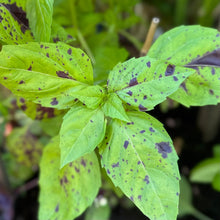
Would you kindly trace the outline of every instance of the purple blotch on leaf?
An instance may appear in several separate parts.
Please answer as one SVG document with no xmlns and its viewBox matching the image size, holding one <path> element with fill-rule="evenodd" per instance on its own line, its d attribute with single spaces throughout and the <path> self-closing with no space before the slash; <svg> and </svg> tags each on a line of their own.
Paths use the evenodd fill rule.
<svg viewBox="0 0 220 220">
<path fill-rule="evenodd" d="M 79 173 L 80 171 L 81 170 L 76 167 L 74 167 L 76 172 Z"/>
<path fill-rule="evenodd" d="M 20 98 L 20 102 L 23 103 L 25 103 L 25 99 L 24 98 Z"/>
<path fill-rule="evenodd" d="M 58 103 L 58 102 L 56 98 L 53 98 L 51 103 L 49 104 L 53 105 L 57 105 Z"/>
<path fill-rule="evenodd" d="M 136 76 L 135 78 L 132 78 L 129 83 L 130 88 L 132 86 L 134 86 L 138 84 Z"/>
<path fill-rule="evenodd" d="M 144 133 L 145 131 L 146 130 L 141 130 L 140 133 Z"/>
<path fill-rule="evenodd" d="M 110 174 L 109 168 L 108 170 L 107 168 L 107 173 Z"/>
<path fill-rule="evenodd" d="M 60 211 L 59 210 L 59 202 L 56 206 L 55 211 L 56 212 Z"/>
<path fill-rule="evenodd" d="M 174 81 L 178 81 L 178 78 L 175 76 L 173 76 Z"/>
<path fill-rule="evenodd" d="M 68 73 L 66 73 L 63 71 L 56 71 L 57 76 L 63 78 L 72 79 L 72 77 L 70 77 Z"/>
<path fill-rule="evenodd" d="M 158 148 L 158 153 L 159 153 L 161 154 L 163 158 L 167 158 L 167 154 L 172 152 L 172 149 L 169 142 L 159 142 L 161 143 L 156 143 L 155 146 L 157 150 Z"/>
<path fill-rule="evenodd" d="M 149 62 L 151 61 L 147 62 L 147 67 L 151 68 L 149 67 L 151 67 L 151 62 Z"/>
<path fill-rule="evenodd" d="M 146 175 L 143 181 L 147 183 L 145 184 L 149 184 L 149 177 L 150 176 Z"/>
<path fill-rule="evenodd" d="M 72 53 L 72 49 L 70 47 L 67 52 L 70 56 Z"/>
<path fill-rule="evenodd" d="M 165 76 L 169 76 L 174 74 L 175 69 L 175 65 L 173 65 L 169 64 L 166 69 L 165 74 Z"/>
<path fill-rule="evenodd" d="M 124 148 L 127 149 L 129 143 L 130 142 L 126 140 L 124 143 Z"/>
<path fill-rule="evenodd" d="M 119 167 L 119 162 L 112 164 L 112 168 Z"/>
<path fill-rule="evenodd" d="M 213 95 L 214 93 L 214 92 L 211 88 L 209 91 L 210 95 Z"/>
<path fill-rule="evenodd" d="M 150 126 L 149 131 L 154 132 L 156 131 L 151 127 Z"/>
<path fill-rule="evenodd" d="M 215 66 L 220 67 L 220 49 L 215 50 L 207 53 L 201 57 L 199 56 L 190 63 L 188 63 L 188 64 L 184 66 L 186 67 L 193 68 L 193 69 L 197 66 L 205 65 L 206 66 Z"/>
<path fill-rule="evenodd" d="M 142 200 L 142 196 L 140 195 L 138 195 L 138 199 L 141 201 Z"/>
<path fill-rule="evenodd" d="M 184 89 L 183 90 L 187 93 L 188 92 L 188 88 L 187 90 L 186 85 L 184 81 L 183 83 L 181 83 L 180 87 Z"/>
<path fill-rule="evenodd" d="M 144 94 L 143 100 L 146 100 L 147 98 L 146 94 L 145 96 Z"/>
<path fill-rule="evenodd" d="M 81 161 L 81 166 L 82 164 L 85 168 L 86 166 L 86 162 L 83 158 Z"/>
<path fill-rule="evenodd" d="M 132 90 L 131 92 L 130 90 L 126 93 L 130 96 L 132 96 L 133 92 L 132 94 Z"/>
<path fill-rule="evenodd" d="M 213 66 L 211 71 L 212 75 L 215 75 L 215 68 Z"/>
<path fill-rule="evenodd" d="M 140 111 L 146 111 L 147 109 L 147 108 L 140 104 L 139 106 L 138 106 Z"/>
<path fill-rule="evenodd" d="M 19 83 L 20 84 L 24 84 L 25 83 L 22 79 Z"/>
</svg>

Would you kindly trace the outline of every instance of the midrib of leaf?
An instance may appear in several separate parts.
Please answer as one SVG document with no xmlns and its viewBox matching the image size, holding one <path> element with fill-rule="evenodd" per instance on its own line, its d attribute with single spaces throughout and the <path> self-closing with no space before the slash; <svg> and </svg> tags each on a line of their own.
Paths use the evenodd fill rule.
<svg viewBox="0 0 220 220">
<path fill-rule="evenodd" d="M 135 153 L 135 155 L 137 155 L 139 160 L 142 161 L 143 161 L 139 155 L 139 154 L 135 148 L 131 138 L 130 137 L 128 133 L 128 131 L 127 133 L 125 129 L 124 128 L 126 136 L 128 137 L 132 144 L 132 148 Z M 154 193 L 157 197 L 160 202 L 160 204 L 159 204 L 161 208 L 163 211 L 163 213 L 166 213 L 164 209 L 163 205 L 159 196 L 156 192 L 156 190 L 154 184 L 151 184 L 151 185 L 153 189 Z M 141 162 L 141 165 L 146 174 L 150 176 L 147 170 Z M 145 211 L 145 209 L 142 204 L 142 207 Z M 121 125 L 123 125 L 122 123 L 121 121 Z M 166 219 L 168 220 L 167 217 Z"/>
<path fill-rule="evenodd" d="M 16 70 L 28 72 L 30 72 L 34 73 L 48 76 L 52 78 L 59 79 L 59 80 L 65 82 L 63 83 L 68 82 L 65 80 L 69 80 L 69 82 L 72 81 L 77 83 L 79 84 L 75 86 L 81 85 L 88 86 L 88 84 L 83 83 L 80 81 L 79 81 L 72 79 L 68 79 L 60 77 L 53 75 L 48 74 L 43 72 L 31 71 L 23 69 L 15 68 L 8 68 L 0 66 L 1 69 L 14 70 L 12 69 Z M 47 91 L 49 91 L 48 89 Z"/>
</svg>

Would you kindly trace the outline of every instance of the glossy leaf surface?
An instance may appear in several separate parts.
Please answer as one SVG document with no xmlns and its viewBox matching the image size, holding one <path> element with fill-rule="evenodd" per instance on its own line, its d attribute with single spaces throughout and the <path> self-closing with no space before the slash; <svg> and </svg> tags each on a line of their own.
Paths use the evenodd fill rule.
<svg viewBox="0 0 220 220">
<path fill-rule="evenodd" d="M 119 120 L 114 120 L 108 125 L 106 133 L 106 138 L 100 149 L 102 166 L 105 168 L 107 173 L 115 185 L 119 187 L 134 203 L 141 211 L 151 219 L 157 219 L 166 220 L 176 219 L 177 213 L 177 206 L 179 198 L 179 176 L 177 162 L 177 156 L 170 138 L 161 124 L 156 119 L 145 113 L 137 112 L 128 112 L 128 115 L 132 122 L 127 123 Z"/>
<path fill-rule="evenodd" d="M 62 220 L 65 219 L 73 219 L 80 215 L 87 207 L 91 205 L 97 194 L 101 183 L 99 164 L 96 156 L 94 152 L 86 155 L 60 169 L 60 160 L 59 162 L 60 155 L 59 142 L 59 138 L 54 138 L 48 146 L 44 150 L 43 155 L 40 166 L 41 171 L 40 174 L 40 196 L 39 200 L 40 204 L 39 216 L 39 220 L 52 219 Z"/>
<path fill-rule="evenodd" d="M 67 114 L 64 117 L 60 132 L 60 138 L 61 160 L 61 167 L 65 166 L 68 163 L 75 160 L 84 155 L 93 151 L 97 145 L 101 142 L 104 137 L 105 131 L 105 126 L 104 113 L 99 109 L 92 110 L 80 105 L 71 108 Z"/>
<path fill-rule="evenodd" d="M 30 25 L 30 27 L 34 35 L 35 39 L 39 42 L 49 42 L 51 33 L 52 18 L 53 12 L 53 6 L 54 0 L 27 0 L 26 3 L 27 17 L 29 21 Z"/>
<path fill-rule="evenodd" d="M 170 63 L 161 61 L 162 60 L 153 59 L 147 56 L 136 59 L 135 58 L 131 59 L 126 62 L 118 64 L 110 73 L 108 81 L 108 88 L 109 92 L 116 92 L 120 98 L 130 106 L 141 111 L 151 110 L 156 105 L 160 103 L 165 100 L 167 96 L 168 96 L 177 90 L 182 82 L 190 75 L 195 71 L 195 70 L 177 66 Z"/>
</svg>

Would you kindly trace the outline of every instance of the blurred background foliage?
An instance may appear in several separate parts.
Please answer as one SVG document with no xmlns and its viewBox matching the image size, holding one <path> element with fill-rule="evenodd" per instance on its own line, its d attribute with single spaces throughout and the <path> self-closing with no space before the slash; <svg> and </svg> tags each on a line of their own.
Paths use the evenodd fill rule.
<svg viewBox="0 0 220 220">
<path fill-rule="evenodd" d="M 118 63 L 132 57 L 139 57 L 141 48 L 143 44 L 153 16 L 160 18 L 160 23 L 155 34 L 155 39 L 160 35 L 170 29 L 180 25 L 191 25 L 198 24 L 220 30 L 220 0 L 214 0 L 128 0 L 119 1 L 115 0 L 55 0 L 51 41 L 55 42 L 62 40 L 73 46 L 82 48 L 91 58 L 94 68 L 94 77 L 95 83 L 106 84 L 106 79 L 110 70 Z M 5 88 L 0 85 L 0 215 L 0 219 L 37 219 L 37 212 L 38 206 L 37 202 L 38 190 L 37 186 L 38 176 L 38 166 L 43 147 L 47 144 L 51 137 L 58 134 L 64 112 L 51 110 L 15 97 Z M 150 113 L 160 120 L 165 126 L 173 140 L 177 152 L 180 158 L 179 164 L 181 173 L 183 177 L 181 181 L 180 212 L 179 219 L 197 219 L 201 220 L 210 219 L 220 219 L 220 214 L 218 208 L 220 200 L 220 163 L 219 159 L 220 129 L 220 106 L 208 106 L 188 109 L 171 100 L 167 100 Z M 114 187 L 103 169 L 103 186 L 92 206 L 79 219 L 89 220 L 146 219 L 132 204 L 129 200 L 124 197 L 119 189 Z"/>
</svg>

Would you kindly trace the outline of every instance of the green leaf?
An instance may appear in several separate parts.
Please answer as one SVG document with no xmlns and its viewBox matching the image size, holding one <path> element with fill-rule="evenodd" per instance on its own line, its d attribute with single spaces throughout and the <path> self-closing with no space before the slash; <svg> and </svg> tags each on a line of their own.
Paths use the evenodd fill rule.
<svg viewBox="0 0 220 220">
<path fill-rule="evenodd" d="M 18 162 L 16 159 L 16 157 L 10 153 L 5 153 L 1 155 L 1 159 L 4 165 L 4 168 L 7 174 L 8 179 L 11 187 L 14 188 L 24 184 L 24 182 L 31 178 L 34 174 L 34 170 L 33 167 L 27 166 Z"/>
<path fill-rule="evenodd" d="M 26 3 L 27 17 L 29 21 L 30 27 L 34 35 L 35 39 L 39 42 L 49 42 L 51 34 L 52 17 L 53 13 L 53 6 L 54 0 L 27 0 Z"/>
<path fill-rule="evenodd" d="M 105 140 L 100 148 L 101 160 L 102 166 L 106 169 L 107 173 L 115 185 L 119 187 L 134 203 L 143 213 L 151 219 L 166 220 L 176 219 L 178 206 L 179 184 L 178 185 L 179 175 L 177 161 L 178 158 L 175 151 L 171 140 L 160 122 L 146 113 L 136 112 L 127 112 L 128 116 L 132 121 L 128 123 L 115 119 L 108 124 Z"/>
<path fill-rule="evenodd" d="M 103 112 L 99 109 L 92 110 L 85 107 L 81 105 L 77 105 L 72 107 L 64 117 L 60 132 L 60 140 L 61 158 L 61 162 L 60 166 L 63 167 L 68 163 L 75 160 L 84 155 L 93 151 L 96 147 L 102 140 L 104 138 L 106 122 L 105 121 Z"/>
<path fill-rule="evenodd" d="M 216 29 L 204 27 L 196 25 L 191 26 L 180 26 L 170 30 L 159 37 L 156 41 L 151 47 L 148 53 L 148 56 L 154 58 L 165 60 L 168 60 L 174 64 L 183 66 L 190 63 L 196 59 L 200 58 L 206 54 L 207 56 L 211 52 L 219 48 L 220 48 L 220 33 Z"/>
<path fill-rule="evenodd" d="M 109 220 L 110 218 L 111 210 L 109 205 L 107 204 L 101 204 L 103 199 L 104 202 L 102 203 L 105 203 L 106 198 L 101 198 L 100 201 L 95 201 L 95 204 L 94 204 L 90 207 L 89 208 L 86 212 L 85 216 L 85 220 Z M 101 203 L 99 204 L 98 202 L 99 202 Z"/>
<path fill-rule="evenodd" d="M 78 91 L 71 93 L 70 94 L 78 99 L 89 108 L 94 109 L 96 109 L 100 104 L 101 106 L 103 98 L 106 96 L 106 90 L 102 87 L 98 85 L 94 85 L 96 86 L 89 86 L 79 91 Z"/>
<path fill-rule="evenodd" d="M 190 176 L 190 180 L 193 182 L 207 183 L 211 183 L 212 182 L 214 177 L 220 170 L 220 158 L 216 158 L 218 157 L 214 158 L 209 158 L 204 160 L 195 166 L 192 170 Z"/>
<path fill-rule="evenodd" d="M 107 101 L 106 99 L 104 106 L 103 104 L 102 109 L 106 117 L 107 116 L 113 118 L 119 119 L 125 121 L 130 121 L 130 119 L 128 117 L 122 104 L 122 102 L 117 95 L 118 94 L 113 93 L 109 93 L 111 94 L 108 94 Z"/>
<path fill-rule="evenodd" d="M 135 59 L 136 58 L 131 59 L 126 62 L 118 64 L 114 69 L 110 72 L 108 82 L 108 92 L 116 92 L 120 98 L 130 106 L 134 107 L 139 110 L 142 111 L 150 110 L 154 108 L 154 106 L 160 103 L 165 100 L 167 96 L 171 94 L 177 90 L 182 82 L 190 75 L 194 72 L 194 70 L 174 65 L 168 62 L 164 62 L 160 60 L 150 58 L 148 56 Z"/>
<path fill-rule="evenodd" d="M 191 187 L 189 183 L 185 177 L 183 177 L 185 176 L 181 177 L 180 185 L 180 189 L 179 212 L 179 217 L 181 217 L 185 215 L 192 215 L 196 217 L 197 219 L 204 220 L 210 220 L 212 219 L 202 213 L 193 206 L 192 201 L 192 192 Z"/>
<path fill-rule="evenodd" d="M 1 41 L 5 44 L 13 44 L 11 45 L 18 44 L 23 44 L 28 42 L 35 41 L 34 40 L 31 34 L 31 31 L 29 30 L 28 21 L 25 16 L 26 16 L 26 14 L 21 7 L 18 7 L 15 2 L 13 5 L 9 4 L 7 4 L 3 2 L 4 3 L 0 3 L 0 41 Z"/>
<path fill-rule="evenodd" d="M 198 26 L 180 26 L 182 27 L 175 28 L 159 37 L 148 52 L 148 56 L 166 60 L 176 65 L 180 65 L 189 68 L 194 69 L 195 73 L 190 76 L 181 86 L 179 90 L 174 93 L 170 97 L 186 106 L 216 104 L 220 101 L 220 89 L 219 85 L 220 79 L 220 61 L 219 63 L 220 34 L 217 30 Z"/>
<path fill-rule="evenodd" d="M 59 130 L 60 132 L 61 125 L 63 121 L 63 115 L 58 115 L 58 116 L 51 118 L 43 119 L 40 123 L 40 125 L 43 131 L 48 135 L 52 137 L 53 137 L 59 134 Z"/>
<path fill-rule="evenodd" d="M 38 165 L 42 152 L 42 148 L 43 148 L 42 144 L 38 141 L 37 137 L 32 134 L 29 129 L 29 127 L 25 126 L 26 127 L 12 129 L 14 130 L 7 137 L 6 142 L 8 151 L 15 157 L 17 162 L 21 164 L 29 167 Z"/>
<path fill-rule="evenodd" d="M 17 7 L 22 8 L 25 12 L 26 8 L 26 0 L 1 0 L 1 2 L 2 4 L 11 5 L 14 7 L 16 7 L 17 4 Z"/>
<path fill-rule="evenodd" d="M 184 105 L 188 107 L 191 106 L 197 106 L 212 105 L 216 104 L 220 102 L 220 69 L 219 67 L 209 66 L 207 65 L 199 67 L 200 66 L 195 66 L 196 72 L 190 76 L 189 77 L 186 81 L 181 84 L 180 88 L 176 92 L 169 96 L 172 99 L 179 102 Z"/>
<path fill-rule="evenodd" d="M 111 46 L 101 45 L 101 46 L 94 49 L 94 55 L 96 62 L 94 65 L 94 80 L 97 82 L 106 82 L 108 75 L 109 71 L 117 64 L 126 60 L 128 56 L 128 52 L 123 48 L 119 48 L 115 46 Z"/>
<path fill-rule="evenodd" d="M 51 219 L 64 220 L 64 219 L 68 220 L 73 219 L 80 215 L 87 207 L 91 205 L 97 194 L 101 183 L 100 170 L 98 161 L 96 156 L 94 152 L 86 155 L 60 169 L 60 162 L 59 160 L 60 156 L 59 141 L 58 137 L 52 140 L 47 146 L 44 150 L 40 166 L 40 196 L 39 200 L 40 204 L 39 216 L 39 220 Z"/>
<path fill-rule="evenodd" d="M 74 48 L 63 43 L 54 44 L 48 43 L 30 43 L 25 45 L 9 46 L 10 45 L 4 46 L 0 54 L 0 82 L 15 94 L 28 100 L 40 104 L 45 107 L 53 107 L 62 109 L 71 107 L 74 103 L 75 98 L 69 94 L 80 90 L 88 86 L 86 83 L 92 84 L 93 80 L 91 63 L 88 57 L 79 49 Z"/>
<path fill-rule="evenodd" d="M 213 179 L 212 183 L 212 187 L 216 190 L 220 192 L 220 171 L 217 173 L 216 174 Z"/>
<path fill-rule="evenodd" d="M 55 22 L 53 21 L 51 29 L 51 42 L 54 42 L 55 43 L 59 41 L 67 43 L 70 43 L 74 41 L 75 39 L 69 34 L 68 34 L 64 28 Z"/>
</svg>

